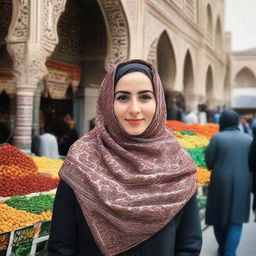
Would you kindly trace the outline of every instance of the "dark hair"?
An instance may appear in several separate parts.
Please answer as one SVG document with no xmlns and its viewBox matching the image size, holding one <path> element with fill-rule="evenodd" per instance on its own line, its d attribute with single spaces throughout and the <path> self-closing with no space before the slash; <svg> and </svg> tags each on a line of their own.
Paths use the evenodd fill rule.
<svg viewBox="0 0 256 256">
<path fill-rule="evenodd" d="M 116 85 L 121 78 L 123 76 L 129 73 L 134 72 L 141 72 L 148 76 L 151 81 L 152 81 L 152 71 L 150 67 L 148 65 L 137 62 L 132 62 L 132 63 L 125 64 L 127 63 L 120 64 L 117 68 L 115 75 L 114 83 L 115 87 Z"/>
</svg>

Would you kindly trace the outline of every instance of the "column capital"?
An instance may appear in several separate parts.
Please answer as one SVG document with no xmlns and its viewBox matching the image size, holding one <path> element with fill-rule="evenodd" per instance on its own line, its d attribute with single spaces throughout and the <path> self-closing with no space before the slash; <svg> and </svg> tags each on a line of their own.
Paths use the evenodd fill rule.
<svg viewBox="0 0 256 256">
<path fill-rule="evenodd" d="M 12 0 L 13 12 L 12 19 L 6 39 L 8 51 L 13 60 L 13 73 L 18 87 L 23 87 L 26 83 L 28 87 L 36 88 L 38 81 L 47 74 L 47 69 L 45 65 L 46 59 L 52 52 L 58 42 L 57 27 L 57 23 L 60 15 L 64 11 L 66 0 L 39 0 L 35 1 L 25 0 Z"/>
</svg>

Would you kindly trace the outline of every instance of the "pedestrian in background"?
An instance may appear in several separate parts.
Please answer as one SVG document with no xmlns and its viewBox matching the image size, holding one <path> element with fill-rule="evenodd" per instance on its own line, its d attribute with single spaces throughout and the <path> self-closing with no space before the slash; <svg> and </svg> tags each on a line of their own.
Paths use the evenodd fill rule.
<svg viewBox="0 0 256 256">
<path fill-rule="evenodd" d="M 63 118 L 58 128 L 59 130 L 59 134 L 60 134 L 58 138 L 59 150 L 60 155 L 65 156 L 66 156 L 70 147 L 79 137 L 78 133 L 75 127 L 75 123 L 70 114 L 66 113 Z"/>
<path fill-rule="evenodd" d="M 101 85 L 98 96 L 95 128 L 86 135 L 81 138 L 71 147 L 59 174 L 61 178 L 56 195 L 49 241 L 49 256 L 60 256 L 74 255 L 78 256 L 121 255 L 156 256 L 199 256 L 202 241 L 201 229 L 196 197 L 195 166 L 189 154 L 181 148 L 175 137 L 166 127 L 166 109 L 163 89 L 159 76 L 151 65 L 141 60 L 124 62 L 115 66 L 108 72 Z"/>
<path fill-rule="evenodd" d="M 251 145 L 249 156 L 249 161 L 250 171 L 252 172 L 253 182 L 252 191 L 254 196 L 253 197 L 253 204 L 252 208 L 254 212 L 255 216 L 255 222 L 256 220 L 256 126 L 252 128 L 253 136 L 253 141 Z"/>
<path fill-rule="evenodd" d="M 235 256 L 242 230 L 242 224 L 249 221 L 251 181 L 249 171 L 248 161 L 249 151 L 252 139 L 250 136 L 240 131 L 238 127 L 239 123 L 239 116 L 234 110 L 226 110 L 222 112 L 220 119 L 220 132 L 211 138 L 210 142 L 205 151 L 205 160 L 208 167 L 212 171 L 208 191 L 206 213 L 206 224 L 213 225 L 215 237 L 219 245 L 219 254 L 226 256 Z"/>
<path fill-rule="evenodd" d="M 177 102 L 175 98 L 172 98 L 167 100 L 167 120 L 172 120 L 183 121 L 183 117 L 182 119 L 183 114 L 181 109 L 177 106 Z"/>
<path fill-rule="evenodd" d="M 42 156 L 50 158 L 59 158 L 58 144 L 52 128 L 51 126 L 46 125 L 43 134 L 39 136 L 38 147 L 38 156 Z"/>
<path fill-rule="evenodd" d="M 191 110 L 188 106 L 187 110 L 188 110 L 184 118 L 185 123 L 191 124 L 198 123 L 198 117 L 196 111 Z"/>
<path fill-rule="evenodd" d="M 221 114 L 222 110 L 221 112 L 220 106 L 217 106 L 217 108 L 214 114 L 213 115 L 213 123 L 218 124 L 219 124 L 219 122 Z"/>
</svg>

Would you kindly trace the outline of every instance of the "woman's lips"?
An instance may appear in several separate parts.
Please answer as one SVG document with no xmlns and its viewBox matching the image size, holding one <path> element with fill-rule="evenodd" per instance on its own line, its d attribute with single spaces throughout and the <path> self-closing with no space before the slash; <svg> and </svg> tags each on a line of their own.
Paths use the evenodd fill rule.
<svg viewBox="0 0 256 256">
<path fill-rule="evenodd" d="M 136 125 L 140 124 L 143 120 L 144 119 L 126 119 L 127 122 L 131 125 Z"/>
</svg>

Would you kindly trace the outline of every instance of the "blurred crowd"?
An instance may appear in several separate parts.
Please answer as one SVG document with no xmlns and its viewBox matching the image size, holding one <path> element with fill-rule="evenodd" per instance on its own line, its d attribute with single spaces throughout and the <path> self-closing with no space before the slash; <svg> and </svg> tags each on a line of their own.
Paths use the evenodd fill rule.
<svg viewBox="0 0 256 256">
<path fill-rule="evenodd" d="M 57 118 L 53 112 L 52 116 L 48 116 L 48 120 L 46 121 L 43 113 L 41 111 L 40 118 L 41 128 L 40 135 L 35 135 L 32 140 L 32 146 L 31 151 L 39 156 L 43 156 L 53 158 L 59 158 L 59 156 L 66 156 L 70 147 L 79 137 L 78 133 L 75 127 L 75 123 L 72 117 L 69 113 L 66 113 Z"/>
<path fill-rule="evenodd" d="M 167 120 L 175 120 L 191 124 L 196 123 L 202 124 L 211 123 L 219 124 L 220 118 L 222 112 L 227 109 L 225 105 L 221 106 L 218 106 L 214 109 L 210 109 L 204 104 L 200 104 L 196 109 L 192 109 L 187 107 L 185 111 L 180 107 L 178 105 L 175 99 L 171 99 L 167 104 Z M 252 113 L 248 113 L 240 115 L 239 129 L 243 132 L 252 136 L 256 136 L 256 112 Z"/>
</svg>

